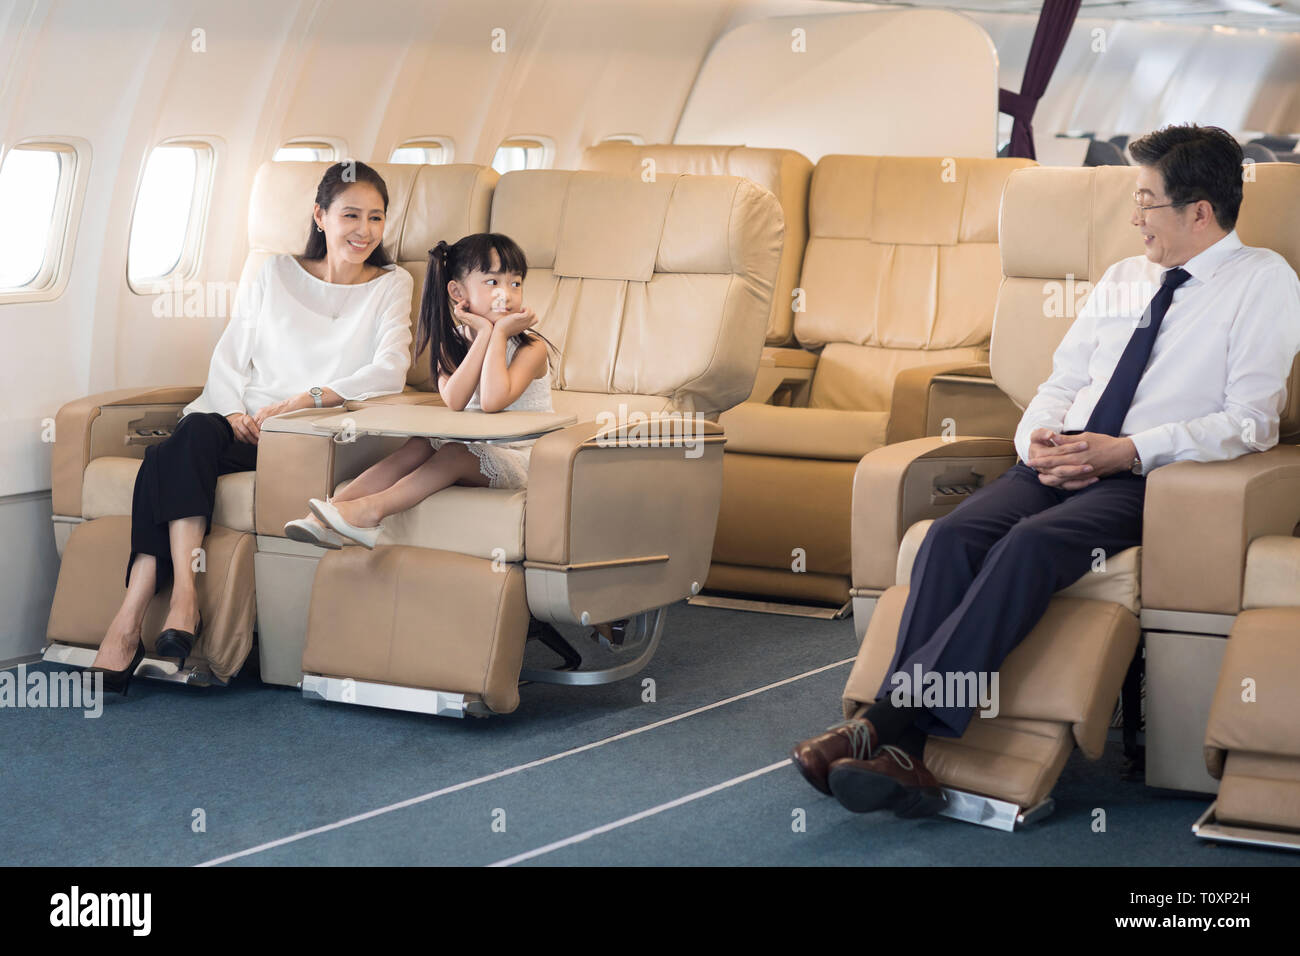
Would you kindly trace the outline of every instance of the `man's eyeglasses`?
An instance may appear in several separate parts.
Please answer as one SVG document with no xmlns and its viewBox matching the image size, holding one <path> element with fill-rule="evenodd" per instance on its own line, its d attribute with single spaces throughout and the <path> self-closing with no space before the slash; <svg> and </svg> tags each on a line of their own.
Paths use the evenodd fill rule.
<svg viewBox="0 0 1300 956">
<path fill-rule="evenodd" d="M 1180 207 L 1188 204 L 1192 201 L 1173 201 L 1165 203 L 1147 205 L 1143 203 L 1140 193 L 1135 192 L 1133 195 L 1134 205 L 1139 216 L 1145 219 L 1146 213 L 1154 209 L 1169 207 Z"/>
</svg>

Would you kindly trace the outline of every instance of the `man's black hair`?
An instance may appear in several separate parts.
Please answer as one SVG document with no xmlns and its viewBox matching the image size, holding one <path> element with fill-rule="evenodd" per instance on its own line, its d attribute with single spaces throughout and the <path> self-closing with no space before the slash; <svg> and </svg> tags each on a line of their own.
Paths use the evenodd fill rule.
<svg viewBox="0 0 1300 956">
<path fill-rule="evenodd" d="M 1182 204 L 1205 200 L 1211 204 L 1217 223 L 1227 232 L 1235 227 L 1242 198 L 1242 148 L 1230 134 L 1218 127 L 1190 125 L 1166 126 L 1132 142 L 1129 146 L 1130 153 L 1139 164 L 1152 167 L 1161 174 L 1166 192 L 1171 201 Z"/>
</svg>

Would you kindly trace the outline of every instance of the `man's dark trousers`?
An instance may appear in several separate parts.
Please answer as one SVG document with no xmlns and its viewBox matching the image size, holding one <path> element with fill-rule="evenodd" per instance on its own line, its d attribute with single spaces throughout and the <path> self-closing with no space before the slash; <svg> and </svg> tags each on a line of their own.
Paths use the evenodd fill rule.
<svg viewBox="0 0 1300 956">
<path fill-rule="evenodd" d="M 1102 549 L 1108 558 L 1141 542 L 1145 479 L 1123 471 L 1071 492 L 1041 484 L 1036 472 L 1019 462 L 992 483 L 980 489 L 931 526 L 913 564 L 909 594 L 901 620 L 895 656 L 876 699 L 885 700 L 895 687 L 890 676 L 901 671 L 914 679 L 914 665 L 920 664 L 923 672 L 994 672 L 1041 618 L 1054 592 L 1070 584 L 1094 567 L 1095 549 Z M 940 736 L 961 736 L 975 708 L 942 706 L 921 709 L 914 722 L 923 733 Z"/>
</svg>

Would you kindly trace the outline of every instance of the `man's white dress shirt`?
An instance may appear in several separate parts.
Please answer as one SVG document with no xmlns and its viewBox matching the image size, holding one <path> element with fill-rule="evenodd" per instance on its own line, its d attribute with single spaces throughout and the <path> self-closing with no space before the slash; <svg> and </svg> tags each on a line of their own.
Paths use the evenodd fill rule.
<svg viewBox="0 0 1300 956">
<path fill-rule="evenodd" d="M 1234 230 L 1181 266 L 1192 276 L 1176 289 L 1120 432 L 1134 441 L 1144 472 L 1177 460 L 1214 461 L 1268 449 L 1277 443 L 1289 374 L 1300 345 L 1300 280 L 1283 257 L 1271 250 L 1243 245 Z M 1029 457 L 1030 433 L 1041 426 L 1057 431 L 1084 429 L 1149 301 L 1158 289 L 1165 268 L 1140 255 L 1119 261 L 1106 270 L 1055 352 L 1052 373 L 1025 410 L 1015 435 L 1016 450 L 1023 461 Z"/>
<path fill-rule="evenodd" d="M 276 255 L 267 260 L 251 281 L 240 285 L 231 317 L 212 355 L 207 381 L 201 395 L 182 412 L 252 413 L 317 386 L 332 389 L 345 399 L 362 399 L 403 391 L 410 362 L 413 278 L 403 267 L 389 264 L 382 275 L 368 282 L 350 285 L 326 282 L 308 273 L 292 255 Z"/>
</svg>

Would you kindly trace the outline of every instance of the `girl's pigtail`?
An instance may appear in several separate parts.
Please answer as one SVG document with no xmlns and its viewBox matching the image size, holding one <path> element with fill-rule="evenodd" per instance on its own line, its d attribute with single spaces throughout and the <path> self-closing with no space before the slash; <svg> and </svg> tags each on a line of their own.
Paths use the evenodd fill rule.
<svg viewBox="0 0 1300 956">
<path fill-rule="evenodd" d="M 448 260 L 451 249 L 445 241 L 440 241 L 430 250 L 425 284 L 423 290 L 417 330 L 416 355 L 420 354 L 425 347 L 429 346 L 429 358 L 432 381 L 436 384 L 441 369 L 450 374 L 453 368 L 443 368 L 446 364 L 448 347 L 452 340 L 454 329 L 447 288 L 449 273 Z"/>
</svg>

